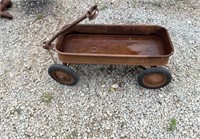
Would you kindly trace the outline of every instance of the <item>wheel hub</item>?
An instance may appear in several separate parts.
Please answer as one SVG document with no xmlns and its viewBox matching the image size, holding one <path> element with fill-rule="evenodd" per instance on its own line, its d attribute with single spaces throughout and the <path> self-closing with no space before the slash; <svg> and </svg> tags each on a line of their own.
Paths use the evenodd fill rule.
<svg viewBox="0 0 200 139">
<path fill-rule="evenodd" d="M 54 74 L 54 77 L 58 79 L 56 80 L 58 80 L 64 83 L 71 83 L 73 81 L 72 77 L 68 74 L 64 72 L 60 71 L 56 71 Z"/>
<path fill-rule="evenodd" d="M 154 73 L 152 74 L 146 75 L 143 80 L 144 84 L 152 87 L 161 86 L 165 83 L 167 79 L 166 79 L 165 75 L 164 75 L 160 73 Z"/>
<path fill-rule="evenodd" d="M 63 81 L 65 78 L 63 75 L 59 75 L 58 78 Z"/>
</svg>

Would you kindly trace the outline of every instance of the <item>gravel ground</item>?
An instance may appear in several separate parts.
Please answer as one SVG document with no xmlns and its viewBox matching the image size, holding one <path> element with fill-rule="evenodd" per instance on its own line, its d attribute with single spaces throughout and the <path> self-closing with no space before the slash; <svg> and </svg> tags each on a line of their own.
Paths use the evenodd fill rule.
<svg viewBox="0 0 200 139">
<path fill-rule="evenodd" d="M 0 19 L 0 114 L 0 135 L 2 139 L 10 138 L 14 139 L 33 138 L 42 138 L 73 139 L 77 138 L 84 139 L 106 138 L 111 139 L 138 139 L 143 138 L 156 139 L 196 139 L 200 137 L 200 68 L 200 0 L 174 0 L 164 1 L 125 0 L 121 1 L 117 0 L 103 0 L 99 1 L 95 0 L 62 0 L 58 1 L 42 0 L 13 0 L 13 7 L 8 11 L 14 16 L 13 20 Z M 97 2 L 100 9 L 98 18 L 91 22 L 86 20 L 81 23 L 98 24 L 155 24 L 165 26 L 168 30 L 174 45 L 175 51 L 169 62 L 165 67 L 171 71 L 173 78 L 172 82 L 167 86 L 161 89 L 151 90 L 140 87 L 136 81 L 136 77 L 137 68 L 133 66 L 88 65 L 71 65 L 78 73 L 80 78 L 78 84 L 72 87 L 68 87 L 60 84 L 51 79 L 47 72 L 49 66 L 53 63 L 47 51 L 41 47 L 42 42 L 49 39 L 54 33 L 64 25 L 69 23 L 84 13 L 88 6 Z M 117 89 L 111 89 L 114 85 Z"/>
</svg>

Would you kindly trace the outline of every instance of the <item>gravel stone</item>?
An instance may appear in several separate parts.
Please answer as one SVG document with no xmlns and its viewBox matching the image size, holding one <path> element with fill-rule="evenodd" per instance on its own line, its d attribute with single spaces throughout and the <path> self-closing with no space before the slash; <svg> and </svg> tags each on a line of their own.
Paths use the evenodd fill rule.
<svg viewBox="0 0 200 139">
<path fill-rule="evenodd" d="M 148 138 L 153 139 L 169 139 L 176 138 L 181 139 L 185 138 L 196 139 L 200 137 L 200 120 L 199 116 L 200 112 L 200 26 L 200 0 L 167 0 L 163 1 L 153 0 L 110 0 L 112 1 L 104 0 L 58 0 L 12 0 L 14 6 L 7 11 L 14 16 L 14 20 L 0 19 L 0 114 L 0 137 L 3 139 L 11 138 L 16 139 L 30 138 L 39 139 L 65 139 L 71 137 L 79 139 L 105 139 L 109 138 L 120 139 Z M 63 26 L 72 22 L 84 13 L 88 7 L 96 2 L 100 10 L 98 17 L 93 21 L 85 20 L 80 23 L 85 24 L 126 24 L 130 25 L 139 24 L 154 24 L 166 27 L 171 37 L 175 50 L 167 65 L 163 67 L 169 70 L 172 74 L 172 82 L 167 86 L 161 89 L 152 90 L 141 88 L 136 81 L 138 71 L 136 67 L 132 66 L 94 65 L 70 65 L 79 74 L 79 82 L 74 86 L 70 87 L 62 85 L 50 78 L 47 71 L 49 66 L 53 64 L 48 52 L 41 47 L 43 42 L 48 40 L 54 34 Z M 178 120 L 175 131 L 168 131 L 171 118 Z M 41 98 L 45 94 L 51 94 L 53 98 L 50 103 L 44 103 Z M 53 55 L 60 64 L 57 54 L 53 51 Z M 109 91 L 111 87 L 118 90 L 112 93 Z"/>
</svg>

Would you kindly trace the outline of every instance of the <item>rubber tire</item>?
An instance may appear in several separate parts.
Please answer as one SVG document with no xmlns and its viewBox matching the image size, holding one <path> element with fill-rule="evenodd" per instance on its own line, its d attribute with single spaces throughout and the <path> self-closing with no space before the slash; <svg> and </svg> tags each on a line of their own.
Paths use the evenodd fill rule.
<svg viewBox="0 0 200 139">
<path fill-rule="evenodd" d="M 72 69 L 66 66 L 58 64 L 54 64 L 50 66 L 48 70 L 48 73 L 53 79 L 62 84 L 70 86 L 75 85 L 78 81 L 78 76 L 76 72 Z M 55 72 L 59 72 L 58 71 L 63 73 L 64 74 L 65 74 L 71 78 L 73 80 L 68 83 L 66 82 L 63 82 L 60 80 L 59 79 L 55 74 Z"/>
<path fill-rule="evenodd" d="M 165 68 L 161 68 L 155 67 L 157 68 L 150 68 L 143 71 L 139 73 L 138 77 L 138 81 L 139 85 L 145 88 L 152 89 L 156 89 L 161 88 L 167 85 L 171 82 L 172 77 L 170 72 L 166 69 Z M 166 79 L 165 83 L 160 86 L 149 86 L 144 83 L 143 80 L 145 77 L 146 76 L 151 74 L 154 73 L 152 74 L 159 73 L 160 73 L 164 75 L 165 75 Z"/>
</svg>

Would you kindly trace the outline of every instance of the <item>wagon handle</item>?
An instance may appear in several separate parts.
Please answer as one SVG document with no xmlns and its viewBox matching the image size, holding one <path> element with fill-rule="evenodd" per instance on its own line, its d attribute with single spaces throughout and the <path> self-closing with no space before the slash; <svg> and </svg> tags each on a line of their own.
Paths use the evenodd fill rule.
<svg viewBox="0 0 200 139">
<path fill-rule="evenodd" d="M 87 12 L 76 20 L 74 21 L 69 25 L 65 26 L 57 33 L 48 41 L 47 42 L 43 42 L 43 48 L 46 49 L 50 49 L 52 48 L 51 44 L 56 38 L 67 30 L 71 28 L 76 25 L 82 21 L 87 18 L 89 18 L 89 20 L 92 20 L 96 18 L 98 14 L 98 12 L 97 5 L 94 5 L 90 7 Z"/>
</svg>

